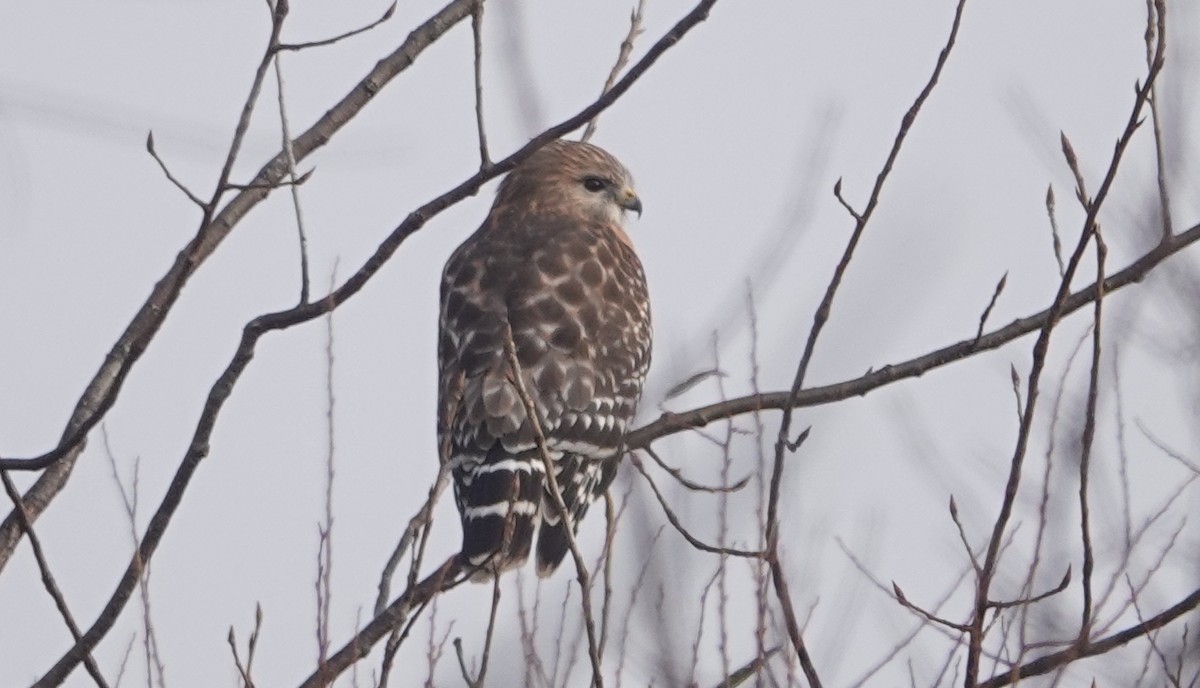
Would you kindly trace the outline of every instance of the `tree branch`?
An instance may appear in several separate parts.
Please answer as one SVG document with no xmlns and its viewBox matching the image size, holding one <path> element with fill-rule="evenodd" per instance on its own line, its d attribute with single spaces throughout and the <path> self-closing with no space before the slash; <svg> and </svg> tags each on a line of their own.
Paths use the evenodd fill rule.
<svg viewBox="0 0 1200 688">
<path fill-rule="evenodd" d="M 629 433 L 626 443 L 630 449 L 640 449 L 659 439 L 684 431 L 702 427 L 720 420 L 760 411 L 819 406 L 866 394 L 898 381 L 921 376 L 927 372 L 986 351 L 994 350 L 1043 327 L 1052 309 L 1047 308 L 985 334 L 977 339 L 973 336 L 917 357 L 893 364 L 889 364 L 856 378 L 833 384 L 802 389 L 793 398 L 790 391 L 766 392 L 744 396 L 678 413 L 664 413 L 657 419 Z M 1154 269 L 1168 258 L 1200 240 L 1200 223 L 1153 248 L 1125 268 L 1108 276 L 1102 284 L 1106 297 L 1129 285 L 1140 282 Z M 1073 293 L 1062 302 L 1056 316 L 1062 318 L 1092 303 L 1096 294 L 1096 284 L 1091 284 Z"/>
</svg>

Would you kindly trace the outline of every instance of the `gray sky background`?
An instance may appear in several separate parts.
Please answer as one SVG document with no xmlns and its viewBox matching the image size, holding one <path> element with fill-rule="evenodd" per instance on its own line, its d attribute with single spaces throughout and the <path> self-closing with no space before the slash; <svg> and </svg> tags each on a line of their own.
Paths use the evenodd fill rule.
<svg viewBox="0 0 1200 688">
<path fill-rule="evenodd" d="M 758 2 L 723 2 L 602 118 L 595 139 L 632 169 L 647 210 L 630 228 L 650 278 L 657 340 L 643 416 L 655 418 L 665 389 L 713 364 L 715 331 L 729 396 L 751 391 L 747 291 L 757 304 L 759 385 L 771 391 L 788 387 L 816 306 L 853 225 L 831 194 L 835 180 L 861 209 L 908 106 L 928 77 L 953 19 L 953 1 Z M 270 26 L 262 2 L 0 2 L 0 456 L 32 456 L 53 446 L 83 385 L 198 223 L 198 211 L 166 180 L 143 146 L 149 130 L 172 172 L 202 196 L 210 194 Z M 1059 147 L 1059 130 L 1070 136 L 1091 190 L 1097 187 L 1145 69 L 1145 3 L 1113 0 L 971 0 L 953 56 L 910 136 L 818 345 L 808 384 L 839 382 L 971 336 L 1001 274 L 1008 282 L 989 322 L 1000 325 L 1048 306 L 1058 282 L 1043 197 L 1053 183 L 1068 251 L 1083 221 Z M 798 412 L 813 437 L 787 464 L 784 552 L 816 662 L 829 686 L 851 683 L 915 623 L 912 616 L 872 587 L 837 548 L 838 537 L 881 578 L 932 607 L 967 565 L 944 505 L 956 494 L 967 530 L 981 547 L 997 510 L 1016 431 L 1010 365 L 1027 374 L 1032 337 L 844 404 Z M 244 643 L 258 602 L 266 615 L 254 671 L 261 686 L 297 684 L 315 665 L 313 580 L 325 465 L 324 320 L 268 335 L 220 417 L 211 448 L 153 561 L 153 613 L 169 686 L 237 685 L 225 638 L 231 623 Z M 494 182 L 414 235 L 363 291 L 335 313 L 336 441 L 333 637 L 336 648 L 369 616 L 381 568 L 436 473 L 433 425 L 437 280 L 446 257 L 483 219 Z M 317 169 L 302 191 L 315 293 L 324 293 L 333 264 L 346 276 L 409 211 L 470 175 L 477 168 L 470 26 L 464 22 L 439 41 L 301 169 Z M 253 211 L 191 281 L 104 423 L 124 482 L 139 458 L 140 533 L 186 450 L 207 390 L 228 361 L 247 319 L 294 305 L 300 288 L 291 198 L 281 191 Z M 485 113 L 493 158 L 502 157 L 596 97 L 628 27 L 629 3 L 494 1 L 485 15 Z M 1155 277 L 1105 302 L 1120 355 L 1124 412 L 1185 453 L 1195 445 L 1196 379 L 1179 372 L 1195 335 L 1173 281 Z M 629 686 L 687 680 L 700 592 L 718 561 L 690 550 L 670 527 L 645 548 L 665 521 L 635 478 L 622 544 L 627 586 L 643 556 L 655 562 L 646 596 L 662 595 L 663 626 L 635 614 L 621 677 Z M 64 492 L 36 525 L 75 617 L 87 627 L 106 601 L 132 553 L 126 518 L 97 429 Z M 393 19 L 365 36 L 283 58 L 292 132 L 303 130 L 440 4 L 403 1 Z M 24 544 L 0 576 L 0 686 L 27 685 L 71 645 Z M 1195 7 L 1170 4 L 1170 52 L 1161 87 L 1178 230 L 1196 223 L 1196 107 Z M 1155 224 L 1154 151 L 1148 127 L 1137 136 L 1101 218 L 1114 271 L 1151 246 Z M 284 40 L 316 40 L 374 20 L 384 3 L 294 2 Z M 1135 524 L 1189 476 L 1131 428 Z M 434 632 L 462 637 L 469 657 L 481 646 L 490 586 L 467 586 L 442 598 Z M 1112 396 L 1106 398 L 1096 463 L 1097 532 L 1119 529 Z M 1188 530 L 1141 603 L 1155 612 L 1195 587 L 1195 533 Z M 264 91 L 234 180 L 246 180 L 279 146 L 274 77 Z M 1055 338 L 1032 457 L 1044 455 L 1052 393 L 1088 317 L 1074 316 Z M 515 592 L 504 597 L 491 685 L 516 685 L 521 678 Z M 697 479 L 714 481 L 722 465 L 710 442 L 680 436 L 659 444 L 660 453 Z M 753 656 L 745 564 L 735 563 L 730 649 L 735 666 Z M 695 533 L 716 540 L 718 499 L 677 489 L 656 474 Z M 135 600 L 95 655 L 110 680 L 142 620 Z M 561 599 L 574 582 L 567 566 L 541 587 L 542 648 L 553 649 Z M 674 0 L 650 0 L 634 60 L 692 5 Z M 396 686 L 424 685 L 427 618 L 402 650 Z M 950 644 L 931 633 L 911 650 L 918 685 L 932 684 Z M 431 566 L 456 550 L 460 529 L 445 498 L 429 548 Z M 707 686 L 722 676 L 711 608 L 694 678 Z M 1151 560 L 1180 519 L 1197 508 L 1191 487 L 1138 554 Z M 733 498 L 730 538 L 752 545 L 754 497 Z M 665 405 L 676 412 L 718 400 L 712 379 Z M 1085 356 L 1072 369 L 1066 399 L 1078 406 L 1086 390 Z M 597 512 L 583 524 L 583 546 L 595 556 L 604 532 Z M 732 475 L 755 470 L 754 442 L 740 438 Z M 449 645 L 435 684 L 462 685 Z M 1078 517 L 1068 509 L 1051 520 L 1069 548 Z M 1013 593 L 1027 565 L 1015 556 L 999 587 Z M 1193 248 L 1169 264 L 1182 280 L 1197 263 Z M 1072 412 L 1060 428 L 1069 455 L 1080 415 Z M 137 647 L 123 685 L 145 683 Z M 945 610 L 960 619 L 970 600 L 964 587 Z M 1098 664 L 1082 664 L 1067 676 L 1087 686 Z M 903 661 L 871 685 L 908 680 Z M 568 685 L 585 684 L 584 655 Z M 362 686 L 378 659 L 360 664 Z M 91 685 L 80 669 L 67 685 Z M 1044 572 L 1048 588 L 1063 569 Z"/>
</svg>

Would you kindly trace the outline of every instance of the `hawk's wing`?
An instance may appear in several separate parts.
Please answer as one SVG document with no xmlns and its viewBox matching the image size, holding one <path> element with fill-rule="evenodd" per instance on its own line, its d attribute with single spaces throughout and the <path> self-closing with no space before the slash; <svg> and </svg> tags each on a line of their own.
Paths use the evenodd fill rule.
<svg viewBox="0 0 1200 688">
<path fill-rule="evenodd" d="M 625 433 L 634 416 L 650 358 L 651 335 L 647 291 L 641 264 L 619 229 L 591 223 L 577 224 L 569 218 L 499 211 L 449 259 L 443 277 L 439 350 L 440 400 L 439 437 L 455 470 L 457 498 L 464 522 L 464 555 L 470 560 L 503 551 L 508 564 L 519 563 L 529 552 L 525 532 L 531 533 L 541 513 L 551 525 L 557 522 L 557 512 L 541 509 L 541 467 L 525 407 L 511 378 L 505 350 L 506 332 L 510 329 L 527 388 L 538 408 L 557 474 L 566 479 L 560 486 L 577 523 L 596 489 L 606 482 L 599 468 L 584 470 L 585 463 L 618 458 Z M 538 484 L 536 500 L 528 482 Z"/>
</svg>

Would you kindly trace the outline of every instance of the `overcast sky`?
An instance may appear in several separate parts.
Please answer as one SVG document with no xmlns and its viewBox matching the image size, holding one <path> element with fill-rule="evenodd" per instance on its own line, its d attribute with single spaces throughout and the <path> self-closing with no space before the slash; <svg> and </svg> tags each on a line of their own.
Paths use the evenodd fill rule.
<svg viewBox="0 0 1200 688">
<path fill-rule="evenodd" d="M 908 107 L 929 76 L 955 14 L 953 1 L 723 2 L 602 117 L 594 139 L 633 171 L 646 211 L 629 228 L 651 281 L 656 354 L 642 411 L 656 418 L 666 389 L 719 360 L 727 395 L 750 393 L 752 346 L 762 390 L 788 388 L 818 301 L 854 224 L 831 193 L 839 178 L 846 199 L 861 210 Z M 32 456 L 53 447 L 77 398 L 122 330 L 198 225 L 199 213 L 145 152 L 148 132 L 174 174 L 203 198 L 210 195 L 270 27 L 261 1 L 0 2 L 0 456 Z M 836 303 L 807 378 L 810 386 L 843 381 L 971 336 L 1000 276 L 1009 277 L 988 323 L 1000 325 L 1048 306 L 1059 280 L 1044 203 L 1053 184 L 1064 243 L 1073 248 L 1083 222 L 1058 137 L 1068 134 L 1090 188 L 1097 189 L 1145 71 L 1145 3 L 1128 0 L 971 0 L 950 62 L 912 131 Z M 973 544 L 982 548 L 996 514 L 1017 428 L 1010 368 L 1028 374 L 1032 337 L 858 399 L 796 414 L 813 436 L 788 463 L 782 545 L 799 614 L 826 686 L 852 683 L 916 622 L 853 567 L 838 546 L 838 538 L 879 576 L 932 608 L 968 566 L 944 505 L 955 494 Z M 266 614 L 254 672 L 261 686 L 294 685 L 313 671 L 317 525 L 324 511 L 326 322 L 318 321 L 267 336 L 221 415 L 206 458 L 153 561 L 152 610 L 168 686 L 238 685 L 225 637 L 232 624 L 244 643 L 258 602 Z M 369 618 L 381 569 L 436 474 L 434 423 L 437 280 L 446 257 L 478 225 L 492 200 L 494 181 L 414 235 L 365 289 L 334 313 L 336 467 L 332 636 L 336 648 Z M 461 23 L 427 51 L 300 169 L 316 169 L 301 191 L 315 294 L 325 293 L 334 267 L 348 275 L 412 209 L 471 175 L 477 166 L 470 23 Z M 300 284 L 295 222 L 288 193 L 278 191 L 246 218 L 190 282 L 104 423 L 122 484 L 138 473 L 140 534 L 190 442 L 204 399 L 251 317 L 295 305 Z M 484 109 L 493 159 L 503 157 L 597 96 L 629 25 L 628 3 L 492 1 L 484 19 Z M 1106 301 L 1110 375 L 1116 347 L 1133 464 L 1133 520 L 1137 525 L 1189 476 L 1132 427 L 1135 417 L 1182 453 L 1197 447 L 1192 320 L 1178 290 L 1197 263 L 1193 249 L 1168 263 L 1178 281 L 1152 278 Z M 621 662 L 610 653 L 609 675 L 630 685 L 716 684 L 723 674 L 713 607 L 693 666 L 699 595 L 719 561 L 684 544 L 667 523 L 631 470 L 615 486 L 631 495 L 619 550 L 623 608 L 642 558 L 655 562 Z M 106 602 L 132 554 L 129 523 L 97 429 L 63 493 L 36 523 L 52 568 L 76 618 L 86 629 Z M 293 133 L 308 127 L 440 4 L 404 1 L 387 24 L 334 46 L 283 56 L 286 102 Z M 42 675 L 72 644 L 24 544 L 0 574 L 0 686 L 26 685 Z M 1176 230 L 1197 223 L 1196 120 L 1194 6 L 1170 4 L 1171 44 L 1161 90 Z M 1101 217 L 1114 271 L 1149 248 L 1158 225 L 1153 139 L 1140 131 Z M 384 3 L 294 1 L 283 39 L 293 42 L 321 39 L 375 20 Z M 434 636 L 462 637 L 467 657 L 479 656 L 491 587 L 470 585 L 447 594 L 435 614 Z M 1113 397 L 1104 398 L 1096 462 L 1097 532 L 1121 530 Z M 1195 588 L 1197 532 L 1186 529 L 1141 603 L 1152 614 Z M 122 685 L 144 685 L 141 608 L 135 599 L 94 655 L 111 682 L 132 637 L 138 639 Z M 278 148 L 279 124 L 273 76 L 264 91 L 233 180 L 246 181 Z M 523 677 L 514 575 L 502 604 L 490 685 L 518 685 Z M 1044 461 L 1051 402 L 1068 357 L 1090 321 L 1077 315 L 1055 337 L 1032 456 Z M 744 564 L 733 563 L 729 638 L 735 667 L 753 657 L 753 602 Z M 699 480 L 716 481 L 722 457 L 709 441 L 679 437 L 658 444 L 661 455 Z M 697 534 L 716 541 L 718 498 L 679 490 L 659 471 L 659 481 Z M 552 657 L 563 594 L 575 585 L 568 565 L 541 586 L 541 649 Z M 1068 376 L 1062 466 L 1074 465 L 1087 352 Z M 396 686 L 424 685 L 429 621 L 423 618 L 400 653 Z M 932 630 L 908 651 L 918 686 L 935 682 L 950 645 Z M 691 6 L 676 0 L 649 0 L 635 60 Z M 428 567 L 454 553 L 460 535 L 451 499 L 439 504 Z M 1194 487 L 1169 509 L 1134 562 L 1151 560 L 1198 499 Z M 753 547 L 754 486 L 731 501 L 730 539 Z M 712 378 L 663 407 L 677 412 L 720 399 Z M 756 471 L 753 437 L 739 438 L 732 475 Z M 604 537 L 601 516 L 584 522 L 582 544 L 594 558 Z M 463 685 L 448 644 L 435 685 Z M 1032 479 L 1018 519 L 1031 535 L 1039 483 Z M 1000 592 L 1013 594 L 1029 564 L 1014 554 Z M 1078 517 L 1067 508 L 1051 526 L 1069 549 Z M 968 585 L 942 611 L 961 620 L 969 606 Z M 870 685 L 908 680 L 902 659 Z M 1067 678 L 1087 686 L 1100 664 L 1078 666 Z M 587 657 L 580 654 L 569 685 L 586 685 Z M 361 686 L 380 665 L 377 655 L 359 665 Z M 574 589 L 564 638 L 578 633 Z M 748 297 L 753 295 L 759 338 L 751 342 Z M 66 685 L 92 685 L 81 667 Z M 774 437 L 779 416 L 767 414 L 766 437 Z M 1139 667 L 1144 647 L 1123 657 Z"/>
</svg>

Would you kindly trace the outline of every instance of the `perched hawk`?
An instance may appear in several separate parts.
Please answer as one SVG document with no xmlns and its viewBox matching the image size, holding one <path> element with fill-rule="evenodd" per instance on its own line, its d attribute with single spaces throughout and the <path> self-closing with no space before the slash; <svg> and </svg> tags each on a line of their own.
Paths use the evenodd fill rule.
<svg viewBox="0 0 1200 688">
<path fill-rule="evenodd" d="M 553 573 L 568 551 L 566 528 L 552 500 L 527 410 L 518 392 L 504 342 L 510 331 L 528 395 L 535 402 L 565 504 L 576 527 L 593 499 L 602 494 L 614 476 L 650 363 L 651 331 L 648 297 L 643 268 L 623 227 L 626 212 L 643 210 L 629 173 L 610 153 L 587 143 L 558 141 L 547 144 L 517 167 L 500 184 L 493 207 L 483 225 L 456 250 L 446 264 L 441 284 L 438 433 L 442 459 L 451 465 L 463 532 L 461 561 L 490 574 L 524 563 L 538 529 L 537 570 L 543 576 Z"/>
</svg>

